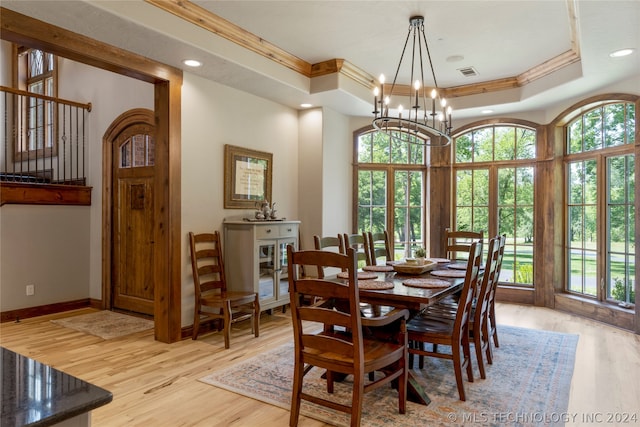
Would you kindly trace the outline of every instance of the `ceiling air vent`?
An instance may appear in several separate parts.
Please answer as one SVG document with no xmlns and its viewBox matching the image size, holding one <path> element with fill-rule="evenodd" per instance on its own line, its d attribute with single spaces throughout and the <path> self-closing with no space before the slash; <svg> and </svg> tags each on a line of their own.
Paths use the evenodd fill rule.
<svg viewBox="0 0 640 427">
<path fill-rule="evenodd" d="M 457 70 L 464 76 L 467 77 L 473 77 L 478 75 L 478 72 L 472 67 L 464 67 L 466 68 L 461 68 Z"/>
</svg>

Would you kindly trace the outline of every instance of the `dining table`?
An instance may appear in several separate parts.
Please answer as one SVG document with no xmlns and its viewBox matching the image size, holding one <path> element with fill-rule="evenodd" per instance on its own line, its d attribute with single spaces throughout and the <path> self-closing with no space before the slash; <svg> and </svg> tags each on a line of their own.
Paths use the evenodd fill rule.
<svg viewBox="0 0 640 427">
<path fill-rule="evenodd" d="M 358 274 L 359 292 L 360 302 L 369 304 L 373 306 L 387 306 L 406 309 L 410 312 L 410 316 L 416 316 L 423 310 L 448 296 L 455 294 L 461 290 L 464 282 L 464 271 L 451 268 L 452 263 L 444 259 L 438 259 L 427 267 L 414 269 L 417 274 L 407 273 L 405 268 L 398 268 L 405 265 L 400 262 L 385 267 L 381 266 L 364 267 Z M 409 370 L 408 375 L 407 391 L 409 400 L 416 403 L 427 405 L 431 402 L 425 390 Z"/>
</svg>

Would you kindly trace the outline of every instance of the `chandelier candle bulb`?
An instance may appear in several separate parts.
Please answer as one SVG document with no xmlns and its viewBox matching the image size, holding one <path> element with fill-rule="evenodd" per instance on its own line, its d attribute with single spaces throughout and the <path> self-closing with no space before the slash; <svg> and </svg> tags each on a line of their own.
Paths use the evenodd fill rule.
<svg viewBox="0 0 640 427">
<path fill-rule="evenodd" d="M 434 88 L 431 92 L 432 104 L 432 115 L 435 116 L 435 100 L 437 96 L 437 92 Z M 435 123 L 434 124 L 435 126 Z"/>
<path fill-rule="evenodd" d="M 377 116 L 378 111 L 377 108 L 378 104 L 378 100 L 379 88 L 377 87 L 375 87 L 373 92 L 374 94 L 374 109 L 373 114 Z"/>
</svg>

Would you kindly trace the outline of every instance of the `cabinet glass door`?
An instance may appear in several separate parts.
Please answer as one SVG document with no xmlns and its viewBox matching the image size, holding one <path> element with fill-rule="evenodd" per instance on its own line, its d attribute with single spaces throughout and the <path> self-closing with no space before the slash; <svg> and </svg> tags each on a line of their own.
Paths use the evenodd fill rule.
<svg viewBox="0 0 640 427">
<path fill-rule="evenodd" d="M 278 298 L 280 299 L 287 298 L 289 290 L 288 273 L 288 266 L 287 247 L 290 243 L 297 251 L 296 243 L 296 239 L 292 239 L 279 240 L 279 266 L 280 272 L 278 292 Z"/>
<path fill-rule="evenodd" d="M 262 242 L 259 246 L 259 296 L 260 300 L 275 299 L 275 291 L 274 282 L 278 267 L 276 253 L 276 246 L 275 242 L 271 243 L 267 242 Z"/>
</svg>

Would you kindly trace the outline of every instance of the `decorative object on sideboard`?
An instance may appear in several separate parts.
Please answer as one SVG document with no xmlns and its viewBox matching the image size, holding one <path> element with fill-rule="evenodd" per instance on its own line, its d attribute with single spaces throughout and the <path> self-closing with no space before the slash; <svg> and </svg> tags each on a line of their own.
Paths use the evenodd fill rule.
<svg viewBox="0 0 640 427">
<path fill-rule="evenodd" d="M 268 200 L 264 200 L 260 202 L 256 202 L 256 206 L 255 219 L 258 220 L 276 220 L 277 218 L 275 207 L 275 201 L 270 205 Z"/>
</svg>

